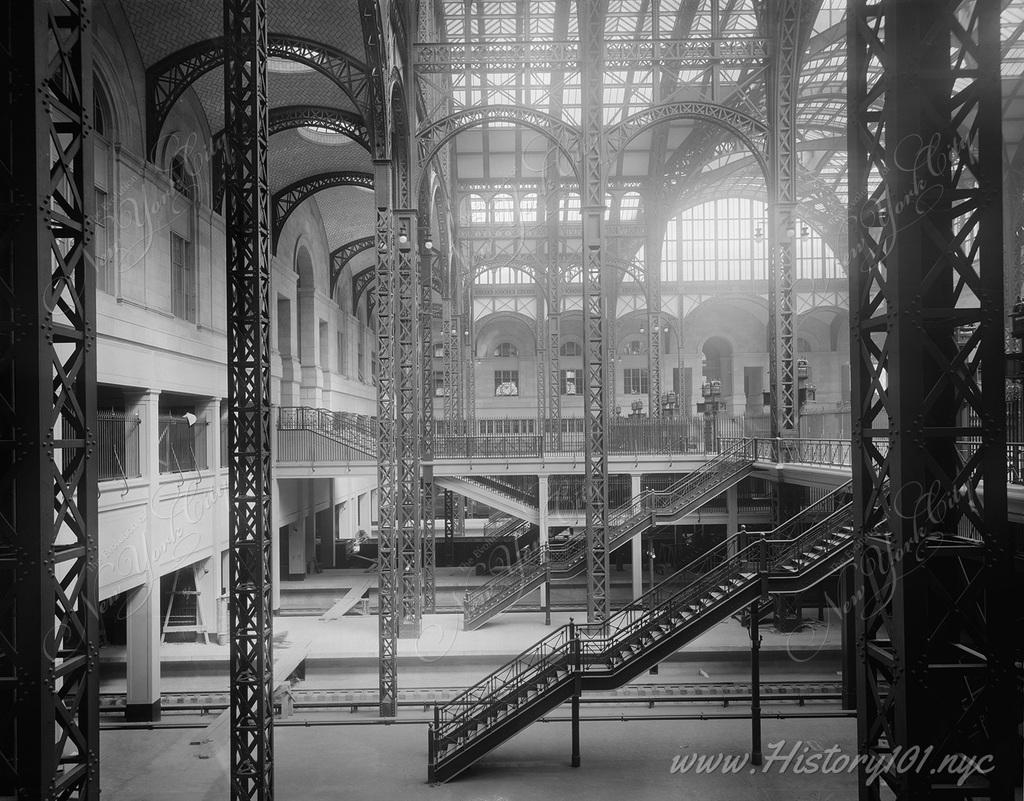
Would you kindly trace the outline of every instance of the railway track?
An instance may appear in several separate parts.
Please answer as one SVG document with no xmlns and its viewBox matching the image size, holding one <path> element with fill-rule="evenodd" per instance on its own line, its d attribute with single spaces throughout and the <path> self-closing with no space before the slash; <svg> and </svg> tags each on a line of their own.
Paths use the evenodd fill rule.
<svg viewBox="0 0 1024 801">
<path fill-rule="evenodd" d="M 596 692 L 580 701 L 586 704 L 645 704 L 652 707 L 657 703 L 720 703 L 726 706 L 732 701 L 741 702 L 749 699 L 751 688 L 748 682 L 711 682 L 689 683 L 671 682 L 629 685 L 605 692 Z M 348 708 L 354 711 L 362 707 L 378 706 L 378 688 L 316 689 L 296 687 L 290 691 L 294 709 L 310 711 Z M 838 700 L 842 682 L 826 680 L 801 680 L 797 681 L 767 681 L 761 683 L 762 701 L 776 700 L 794 702 Z M 228 708 L 230 695 L 224 691 L 175 692 L 161 694 L 161 706 L 164 711 L 210 712 Z M 398 706 L 428 708 L 435 703 L 448 702 L 464 691 L 465 687 L 438 687 L 434 688 L 411 688 L 398 691 Z M 107 715 L 124 712 L 126 700 L 125 693 L 100 693 L 100 713 Z"/>
</svg>

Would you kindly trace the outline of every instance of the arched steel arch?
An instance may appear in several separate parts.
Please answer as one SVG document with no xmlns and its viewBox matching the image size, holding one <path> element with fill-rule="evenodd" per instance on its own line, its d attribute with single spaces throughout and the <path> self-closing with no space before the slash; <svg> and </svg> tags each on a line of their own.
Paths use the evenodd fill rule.
<svg viewBox="0 0 1024 801">
<path fill-rule="evenodd" d="M 719 104 L 702 101 L 681 101 L 663 104 L 638 112 L 608 129 L 606 135 L 608 159 L 614 159 L 628 143 L 645 130 L 659 123 L 683 119 L 699 120 L 717 125 L 731 132 L 745 144 L 757 161 L 767 179 L 769 174 L 767 157 L 769 129 L 767 123 L 737 109 Z"/>
<path fill-rule="evenodd" d="M 146 71 L 146 89 L 147 151 L 152 158 L 162 128 L 171 109 L 184 92 L 201 76 L 224 63 L 224 37 L 215 37 L 194 44 L 170 54 L 153 65 Z M 269 34 L 268 39 L 268 57 L 282 58 L 304 64 L 320 72 L 337 85 L 366 116 L 370 109 L 370 79 L 366 65 L 343 52 L 324 44 L 281 34 Z"/>
<path fill-rule="evenodd" d="M 376 265 L 371 265 L 352 276 L 352 311 L 353 315 L 357 314 L 358 307 L 362 294 L 375 284 L 376 278 Z M 373 295 L 369 292 L 367 301 L 372 300 Z M 371 237 L 371 246 L 375 243 L 375 239 Z M 368 314 L 370 305 L 368 301 Z"/>
<path fill-rule="evenodd" d="M 348 242 L 331 252 L 329 259 L 329 273 L 330 277 L 329 294 L 333 297 L 338 279 L 341 273 L 350 260 L 359 253 L 374 247 L 375 243 L 375 236 L 368 236 Z M 357 298 L 353 302 L 353 314 L 357 303 Z M 355 282 L 352 289 L 355 290 Z"/>
<path fill-rule="evenodd" d="M 373 175 L 368 173 L 344 171 L 340 172 L 323 173 L 299 180 L 287 186 L 275 193 L 272 199 L 272 247 L 275 255 L 280 234 L 289 216 L 301 203 L 312 195 L 324 189 L 342 186 L 354 186 L 372 190 L 374 186 Z"/>
<path fill-rule="evenodd" d="M 581 181 L 578 163 L 580 152 L 581 133 L 578 127 L 563 121 L 551 115 L 530 108 L 514 105 L 490 105 L 461 110 L 420 128 L 415 134 L 419 144 L 421 165 L 428 164 L 442 146 L 461 131 L 490 122 L 510 122 L 527 127 L 549 138 L 559 149 L 569 162 L 577 181 Z"/>
</svg>

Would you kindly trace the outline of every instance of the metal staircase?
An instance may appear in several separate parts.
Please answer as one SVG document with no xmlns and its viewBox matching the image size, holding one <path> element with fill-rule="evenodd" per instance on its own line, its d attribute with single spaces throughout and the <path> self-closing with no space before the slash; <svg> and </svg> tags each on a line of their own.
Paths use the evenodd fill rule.
<svg viewBox="0 0 1024 801">
<path fill-rule="evenodd" d="M 695 471 L 661 491 L 646 491 L 609 515 L 608 551 L 616 549 L 633 537 L 654 526 L 672 523 L 716 497 L 722 492 L 737 483 L 750 472 L 756 455 L 755 440 L 743 439 L 723 445 L 722 452 Z M 507 573 L 466 594 L 463 627 L 466 631 L 475 629 L 548 581 L 569 579 L 581 573 L 586 567 L 586 534 L 582 532 L 563 543 L 554 543 L 523 560 Z"/>
<path fill-rule="evenodd" d="M 563 626 L 448 703 L 435 706 L 434 719 L 428 734 L 428 780 L 440 783 L 454 778 L 482 756 L 570 697 L 588 690 L 605 690 L 620 686 L 655 665 L 718 622 L 769 593 L 800 593 L 835 572 L 852 558 L 852 505 L 847 504 L 801 531 L 800 514 L 782 527 L 799 533 L 784 539 L 756 536 L 744 545 L 733 536 L 710 550 L 602 623 Z"/>
<path fill-rule="evenodd" d="M 532 493 L 493 476 L 468 475 L 454 476 L 443 476 L 435 475 L 434 482 L 436 486 L 449 490 L 512 516 L 537 524 L 539 520 L 539 511 L 536 490 Z"/>
</svg>

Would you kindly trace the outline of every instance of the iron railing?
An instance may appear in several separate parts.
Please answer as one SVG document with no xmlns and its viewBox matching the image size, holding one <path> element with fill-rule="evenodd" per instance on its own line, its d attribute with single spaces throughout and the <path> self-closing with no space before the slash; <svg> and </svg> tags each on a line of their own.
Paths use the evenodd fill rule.
<svg viewBox="0 0 1024 801">
<path fill-rule="evenodd" d="M 847 505 L 793 539 L 771 540 L 763 537 L 740 548 L 733 537 L 719 544 L 601 623 L 562 626 L 445 705 L 435 705 L 435 721 L 430 732 L 430 753 L 434 759 L 443 758 L 448 746 L 461 745 L 483 735 L 500 710 L 518 706 L 533 696 L 530 690 L 580 674 L 616 670 L 625 662 L 638 656 L 646 644 L 656 642 L 664 633 L 694 620 L 735 593 L 759 581 L 759 574 L 783 571 L 798 553 L 808 565 L 843 549 L 840 540 L 819 549 L 849 518 L 851 507 Z M 791 530 L 796 527 L 795 519 L 786 523 Z M 628 646 L 639 643 L 641 648 L 634 650 Z"/>
<path fill-rule="evenodd" d="M 97 415 L 98 467 L 98 480 L 128 479 L 141 477 L 140 439 L 141 419 L 137 414 L 111 411 L 99 411 Z"/>
<path fill-rule="evenodd" d="M 159 438 L 158 442 L 159 468 L 161 473 L 181 473 L 207 469 L 207 423 L 199 419 L 190 425 L 187 419 L 175 416 L 160 416 L 158 421 L 159 425 Z"/>
</svg>

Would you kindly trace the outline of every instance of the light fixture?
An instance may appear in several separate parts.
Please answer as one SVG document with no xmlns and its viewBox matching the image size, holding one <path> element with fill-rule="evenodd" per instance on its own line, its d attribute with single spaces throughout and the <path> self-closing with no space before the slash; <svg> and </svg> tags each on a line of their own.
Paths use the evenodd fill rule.
<svg viewBox="0 0 1024 801">
<path fill-rule="evenodd" d="M 408 244 L 409 240 L 408 234 L 406 229 L 403 224 L 403 226 L 400 230 L 398 238 L 398 242 L 403 245 Z"/>
<path fill-rule="evenodd" d="M 764 241 L 764 231 L 762 227 L 758 226 L 753 233 L 753 237 L 754 241 L 759 243 Z"/>
<path fill-rule="evenodd" d="M 429 251 L 433 249 L 433 244 L 432 239 L 428 236 L 424 243 L 424 250 Z"/>
<path fill-rule="evenodd" d="M 198 419 L 196 415 L 190 412 L 185 412 L 182 416 L 185 421 L 190 428 L 194 426 Z"/>
<path fill-rule="evenodd" d="M 453 337 L 458 335 L 458 330 L 456 327 L 452 327 L 451 331 L 450 333 Z"/>
<path fill-rule="evenodd" d="M 809 237 L 810 233 L 810 228 L 805 224 L 801 224 L 801 238 L 805 238 Z"/>
</svg>

